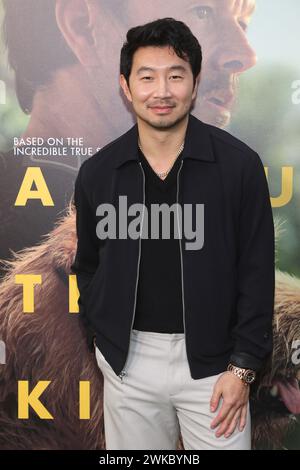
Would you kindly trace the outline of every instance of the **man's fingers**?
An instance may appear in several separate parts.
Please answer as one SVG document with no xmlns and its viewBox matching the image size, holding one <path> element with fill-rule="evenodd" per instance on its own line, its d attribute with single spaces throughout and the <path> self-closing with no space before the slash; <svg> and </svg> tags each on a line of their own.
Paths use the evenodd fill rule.
<svg viewBox="0 0 300 470">
<path fill-rule="evenodd" d="M 236 407 L 232 407 L 225 418 L 224 419 L 219 426 L 215 434 L 218 438 L 219 437 L 223 434 L 224 434 L 227 429 L 231 424 L 232 420 L 237 412 L 238 411 Z"/>
<path fill-rule="evenodd" d="M 212 397 L 211 395 L 210 405 L 211 411 L 214 411 L 218 408 L 219 402 L 221 395 L 221 391 L 216 387 L 214 387 Z"/>
<path fill-rule="evenodd" d="M 247 415 L 247 411 L 248 403 L 242 407 L 242 409 L 241 416 L 239 425 L 239 429 L 241 432 L 244 428 L 246 424 Z"/>
<path fill-rule="evenodd" d="M 224 399 L 220 410 L 218 414 L 213 420 L 211 423 L 211 428 L 215 428 L 218 425 L 225 419 L 232 408 L 234 406 L 230 403 L 226 403 Z"/>
<path fill-rule="evenodd" d="M 225 437 L 229 437 L 234 431 L 236 428 L 236 427 L 241 415 L 241 408 L 239 408 L 236 412 L 231 421 L 231 422 L 228 426 L 226 431 L 225 432 Z"/>
</svg>

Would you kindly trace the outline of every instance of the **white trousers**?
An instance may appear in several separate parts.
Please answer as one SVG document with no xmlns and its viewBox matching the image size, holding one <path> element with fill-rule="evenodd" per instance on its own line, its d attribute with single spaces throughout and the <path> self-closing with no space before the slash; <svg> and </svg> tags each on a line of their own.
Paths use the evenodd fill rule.
<svg viewBox="0 0 300 470">
<path fill-rule="evenodd" d="M 251 450 L 251 422 L 249 402 L 245 429 L 241 432 L 237 428 L 229 438 L 215 436 L 216 428 L 211 430 L 210 425 L 222 405 L 222 397 L 218 408 L 215 412 L 210 412 L 210 401 L 215 382 L 222 373 L 197 380 L 191 377 L 187 360 L 184 333 L 174 333 L 170 334 L 141 331 L 133 329 L 126 366 L 126 374 L 122 380 L 115 373 L 98 348 L 96 346 L 96 356 L 98 365 L 104 377 L 103 406 L 106 449 L 135 450 L 176 450 L 180 430 L 185 450 L 200 450 L 205 449 L 218 450 Z"/>
</svg>

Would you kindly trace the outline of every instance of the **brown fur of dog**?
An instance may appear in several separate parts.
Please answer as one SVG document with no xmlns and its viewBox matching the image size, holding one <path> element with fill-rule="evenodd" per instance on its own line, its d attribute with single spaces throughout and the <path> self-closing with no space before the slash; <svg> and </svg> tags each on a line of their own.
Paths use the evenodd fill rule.
<svg viewBox="0 0 300 470">
<path fill-rule="evenodd" d="M 25 249 L 15 254 L 13 260 L 4 262 L 7 271 L 1 283 L 0 304 L 0 337 L 6 344 L 7 363 L 0 366 L 0 449 L 105 449 L 103 413 L 103 378 L 94 354 L 88 351 L 85 333 L 78 314 L 68 313 L 68 280 L 77 245 L 74 206 L 70 203 L 66 215 L 59 220 L 51 233 L 47 234 L 39 245 Z M 278 414 L 268 408 L 268 403 L 260 408 L 260 394 L 262 389 L 269 390 L 275 377 L 298 372 L 290 363 L 290 344 L 293 339 L 300 339 L 300 281 L 287 274 L 277 271 L 274 325 L 274 353 L 260 377 L 256 388 L 252 395 L 251 404 L 253 408 L 252 431 L 252 445 L 254 449 L 262 442 L 280 447 L 287 431 L 294 421 L 292 416 L 284 409 Z M 41 420 L 31 408 L 28 420 L 18 419 L 18 380 L 29 380 L 29 391 L 34 387 L 39 380 L 51 380 L 50 384 L 41 397 L 41 401 L 53 416 L 53 420 Z M 28 273 L 42 275 L 42 285 L 36 285 L 34 291 L 35 313 L 23 313 L 23 296 L 22 285 L 15 284 L 14 275 Z M 89 420 L 79 420 L 79 380 L 90 381 L 90 394 L 91 416 Z M 181 435 L 178 444 L 178 449 L 183 449 Z"/>
</svg>

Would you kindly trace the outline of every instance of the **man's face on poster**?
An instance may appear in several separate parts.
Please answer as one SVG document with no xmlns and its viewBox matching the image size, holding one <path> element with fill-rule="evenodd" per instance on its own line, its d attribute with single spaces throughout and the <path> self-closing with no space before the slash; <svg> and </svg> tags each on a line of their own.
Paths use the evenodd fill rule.
<svg viewBox="0 0 300 470">
<path fill-rule="evenodd" d="M 231 114 L 236 103 L 238 79 L 240 74 L 256 64 L 256 55 L 249 43 L 247 37 L 247 30 L 255 5 L 255 0 L 184 0 L 176 1 L 176 10 L 174 6 L 174 0 L 145 2 L 138 0 L 128 0 L 124 7 L 124 1 L 117 0 L 102 3 L 101 12 L 99 7 L 99 14 L 106 16 L 106 22 L 100 21 L 97 33 L 99 37 L 99 60 L 105 59 L 105 80 L 107 80 L 107 87 L 113 83 L 118 83 L 119 73 L 119 61 L 120 49 L 125 39 L 127 30 L 132 26 L 146 23 L 155 19 L 169 16 L 185 22 L 199 41 L 202 48 L 203 58 L 200 84 L 193 114 L 204 121 L 219 127 L 226 127 L 230 122 Z M 103 84 L 103 68 L 101 75 Z M 112 96 L 111 104 L 115 100 Z M 103 86 L 101 92 L 103 97 Z"/>
</svg>

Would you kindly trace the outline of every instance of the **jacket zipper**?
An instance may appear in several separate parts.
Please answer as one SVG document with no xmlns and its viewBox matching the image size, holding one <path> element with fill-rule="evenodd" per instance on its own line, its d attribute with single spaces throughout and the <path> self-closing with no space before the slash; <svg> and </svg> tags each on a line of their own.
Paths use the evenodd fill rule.
<svg viewBox="0 0 300 470">
<path fill-rule="evenodd" d="M 180 230 L 179 223 L 178 205 L 179 201 L 179 177 L 181 169 L 183 165 L 183 160 L 181 160 L 181 164 L 177 174 L 177 214 L 178 232 L 181 236 L 179 236 L 180 259 L 181 265 L 181 277 L 182 297 L 183 317 L 184 332 L 185 338 L 186 353 L 188 362 L 189 363 L 188 355 L 187 352 L 186 335 L 185 314 L 184 290 L 183 271 L 182 249 L 181 239 L 182 234 Z"/>
<path fill-rule="evenodd" d="M 130 338 L 131 340 L 132 329 L 134 321 L 135 315 L 136 306 L 137 292 L 139 276 L 140 263 L 141 253 L 141 236 L 143 228 L 144 213 L 145 207 L 145 174 L 141 162 L 139 162 L 139 165 L 143 175 L 143 209 L 142 214 L 141 227 L 139 241 L 139 253 L 137 267 L 137 273 L 135 289 L 135 293 L 134 304 L 133 313 L 130 332 Z M 127 374 L 126 370 L 126 366 L 129 352 L 129 348 L 128 349 L 125 364 L 122 370 L 119 375 L 121 379 L 121 381 L 123 381 L 123 377 Z M 130 348 L 130 340 L 129 342 L 129 346 Z"/>
</svg>

